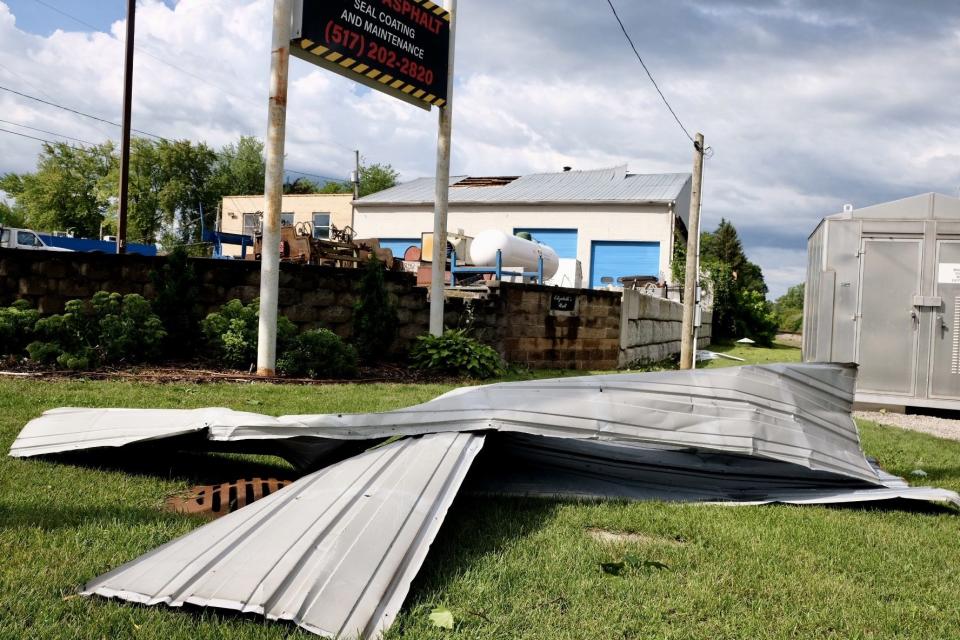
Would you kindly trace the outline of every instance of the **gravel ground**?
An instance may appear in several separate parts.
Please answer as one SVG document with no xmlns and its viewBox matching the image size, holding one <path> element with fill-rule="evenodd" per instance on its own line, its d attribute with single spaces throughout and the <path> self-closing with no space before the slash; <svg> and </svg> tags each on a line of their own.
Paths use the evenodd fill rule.
<svg viewBox="0 0 960 640">
<path fill-rule="evenodd" d="M 891 413 L 885 413 L 869 411 L 858 411 L 853 414 L 855 418 L 871 421 L 884 425 L 892 426 L 914 431 L 922 432 L 942 438 L 956 440 L 960 440 L 960 420 L 954 420 L 922 415 L 910 415 Z"/>
</svg>

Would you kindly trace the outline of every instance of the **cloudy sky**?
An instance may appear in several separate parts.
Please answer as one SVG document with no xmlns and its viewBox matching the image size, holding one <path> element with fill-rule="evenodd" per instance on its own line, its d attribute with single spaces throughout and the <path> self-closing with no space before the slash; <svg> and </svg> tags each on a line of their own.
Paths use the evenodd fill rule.
<svg viewBox="0 0 960 640">
<path fill-rule="evenodd" d="M 738 227 L 750 257 L 762 266 L 774 297 L 803 279 L 806 237 L 821 217 L 840 211 L 844 202 L 862 206 L 931 190 L 958 196 L 960 171 L 960 1 L 945 0 L 614 0 L 642 55 L 688 129 L 703 131 L 715 154 L 706 164 L 703 212 L 707 229 L 726 216 Z M 663 106 L 623 38 L 605 0 L 460 0 L 453 173 L 496 175 L 558 170 L 566 164 L 584 170 L 626 163 L 633 172 L 690 171 L 692 146 Z M 144 0 L 138 12 L 133 126 L 169 138 L 189 138 L 220 146 L 242 134 L 265 135 L 271 0 Z M 0 85 L 119 122 L 125 3 L 121 0 L 0 0 Z M 433 174 L 437 113 L 426 113 L 297 60 L 293 62 L 287 146 L 289 168 L 338 179 L 348 176 L 355 147 L 372 162 L 389 162 L 407 179 Z M 61 138 L 20 127 L 11 122 L 94 142 L 117 136 L 118 130 L 0 90 L 0 128 L 45 138 Z M 41 143 L 0 131 L 0 172 L 30 170 Z"/>
</svg>

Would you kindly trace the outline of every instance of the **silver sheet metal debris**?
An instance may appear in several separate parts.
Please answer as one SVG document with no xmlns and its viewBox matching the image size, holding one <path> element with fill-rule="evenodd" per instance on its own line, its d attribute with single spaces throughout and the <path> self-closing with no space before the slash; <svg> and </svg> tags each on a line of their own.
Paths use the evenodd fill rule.
<svg viewBox="0 0 960 640">
<path fill-rule="evenodd" d="M 416 407 L 378 414 L 271 417 L 219 408 L 198 410 L 60 409 L 29 422 L 15 442 L 10 455 L 23 457 L 166 440 L 178 446 L 280 453 L 306 467 L 327 464 L 388 438 L 402 438 L 327 467 L 92 581 L 83 592 L 152 604 L 215 606 L 293 622 L 315 633 L 334 637 L 370 639 L 389 627 L 453 499 L 485 441 L 486 445 L 463 489 L 483 494 L 602 499 L 692 501 L 741 505 L 771 503 L 824 504 L 905 499 L 960 505 L 960 495 L 941 489 L 910 486 L 865 458 L 851 414 L 856 372 L 853 366 L 819 364 L 746 367 L 713 370 L 596 376 L 500 384 L 459 389 Z"/>
<path fill-rule="evenodd" d="M 483 446 L 483 435 L 450 433 L 406 439 L 370 451 L 300 479 L 292 485 L 175 540 L 87 584 L 82 593 L 153 605 L 163 603 L 177 608 L 186 604 L 221 608 L 263 615 L 269 619 L 291 621 L 313 633 L 336 638 L 372 638 L 391 626 L 473 459 Z"/>
</svg>

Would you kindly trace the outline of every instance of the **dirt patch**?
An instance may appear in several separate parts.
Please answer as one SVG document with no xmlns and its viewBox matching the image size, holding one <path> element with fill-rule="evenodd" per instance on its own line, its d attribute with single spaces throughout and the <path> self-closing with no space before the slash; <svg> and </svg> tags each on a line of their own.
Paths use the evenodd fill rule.
<svg viewBox="0 0 960 640">
<path fill-rule="evenodd" d="M 654 536 L 640 533 L 630 532 L 617 532 L 600 528 L 586 528 L 587 535 L 598 542 L 608 545 L 623 545 L 627 544 L 642 545 L 657 545 L 680 546 L 686 542 L 681 538 L 671 538 L 660 536 Z"/>
</svg>

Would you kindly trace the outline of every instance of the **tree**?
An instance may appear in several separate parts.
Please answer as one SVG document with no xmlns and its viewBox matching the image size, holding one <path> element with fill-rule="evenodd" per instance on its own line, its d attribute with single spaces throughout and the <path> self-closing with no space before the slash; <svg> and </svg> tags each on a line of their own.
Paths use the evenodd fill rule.
<svg viewBox="0 0 960 640">
<path fill-rule="evenodd" d="M 385 164 L 381 165 L 380 163 L 371 165 L 361 164 L 359 175 L 360 185 L 359 194 L 361 198 L 374 193 L 396 186 L 398 182 L 399 174 L 390 164 Z"/>
<path fill-rule="evenodd" d="M 766 300 L 767 288 L 761 268 L 747 259 L 737 232 L 732 224 L 723 218 L 715 231 L 701 233 L 701 265 L 702 277 L 713 295 L 713 336 L 722 340 L 738 337 L 749 337 L 761 344 L 771 344 L 777 330 L 776 313 L 772 304 Z"/>
<path fill-rule="evenodd" d="M 237 143 L 226 145 L 218 152 L 214 168 L 214 188 L 221 196 L 236 195 L 259 195 L 264 194 L 265 163 L 263 142 L 257 138 L 249 136 L 242 136 Z"/>
<path fill-rule="evenodd" d="M 329 181 L 319 189 L 318 193 L 325 194 L 348 194 L 353 192 L 353 185 L 349 182 L 345 182 Z"/>
<path fill-rule="evenodd" d="M 315 182 L 305 177 L 301 177 L 291 182 L 286 182 L 283 186 L 283 191 L 285 195 L 297 195 L 323 193 L 320 186 Z"/>
<path fill-rule="evenodd" d="M 116 160 L 112 141 L 82 149 L 63 143 L 43 144 L 35 173 L 19 174 L 7 173 L 0 181 L 0 188 L 14 198 L 25 222 L 29 227 L 44 231 L 74 231 L 77 235 L 97 237 L 101 224 L 109 210 L 110 198 L 116 191 L 111 189 L 107 179 L 112 173 Z"/>
<path fill-rule="evenodd" d="M 213 183 L 214 165 L 217 159 L 216 153 L 204 143 L 193 143 L 187 140 L 173 141 L 162 140 L 158 144 L 157 149 L 162 187 L 159 193 L 159 201 L 166 223 L 173 226 L 178 242 L 198 241 L 201 218 L 208 229 L 212 228 L 220 196 Z"/>
<path fill-rule="evenodd" d="M 25 219 L 22 213 L 16 205 L 12 206 L 5 202 L 0 201 L 0 226 L 19 227 L 27 227 Z"/>
<path fill-rule="evenodd" d="M 794 333 L 801 331 L 803 322 L 803 310 L 805 290 L 805 285 L 803 283 L 790 287 L 787 292 L 773 304 L 777 314 L 779 329 L 782 331 Z"/>
</svg>

